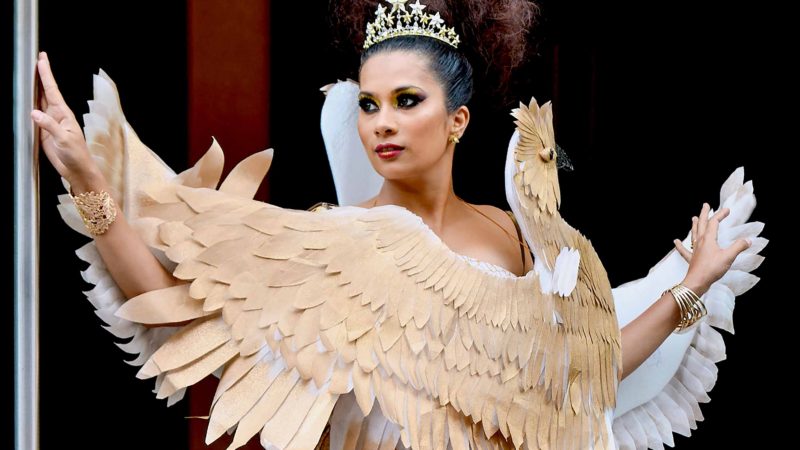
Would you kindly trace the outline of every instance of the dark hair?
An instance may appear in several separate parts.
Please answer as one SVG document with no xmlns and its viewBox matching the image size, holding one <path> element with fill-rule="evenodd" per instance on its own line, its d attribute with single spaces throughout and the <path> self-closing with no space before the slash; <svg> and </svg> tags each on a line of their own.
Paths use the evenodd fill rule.
<svg viewBox="0 0 800 450">
<path fill-rule="evenodd" d="M 373 45 L 361 54 L 361 65 L 374 54 L 385 51 L 402 50 L 418 52 L 428 58 L 431 69 L 442 84 L 447 98 L 447 108 L 449 113 L 468 102 L 472 95 L 473 87 L 473 63 L 476 68 L 475 73 L 487 80 L 497 93 L 504 94 L 512 71 L 524 61 L 527 51 L 527 36 L 538 12 L 536 4 L 528 0 L 428 0 L 423 2 L 430 10 L 439 12 L 446 25 L 454 27 L 461 40 L 458 50 L 436 39 L 422 36 L 406 36 L 391 38 Z M 366 24 L 373 20 L 377 4 L 386 2 L 373 0 L 331 0 L 332 21 L 339 43 L 355 44 L 360 47 L 364 42 Z"/>
<path fill-rule="evenodd" d="M 385 40 L 371 46 L 361 54 L 361 66 L 372 56 L 377 53 L 393 51 L 411 51 L 424 55 L 428 61 L 428 66 L 440 83 L 445 93 L 447 110 L 450 114 L 460 106 L 465 105 L 471 99 L 473 91 L 473 70 L 466 58 L 453 47 L 434 38 L 422 36 L 402 36 Z"/>
</svg>

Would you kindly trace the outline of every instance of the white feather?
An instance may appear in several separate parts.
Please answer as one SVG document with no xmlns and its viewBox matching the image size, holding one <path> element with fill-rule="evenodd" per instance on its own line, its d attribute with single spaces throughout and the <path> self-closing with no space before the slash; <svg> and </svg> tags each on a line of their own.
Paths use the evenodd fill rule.
<svg viewBox="0 0 800 450">
<path fill-rule="evenodd" d="M 522 211 L 522 205 L 519 199 L 514 181 L 514 177 L 519 169 L 515 161 L 515 149 L 520 139 L 519 131 L 515 130 L 509 142 L 506 157 L 505 172 L 504 177 L 506 198 L 510 208 L 515 217 L 523 236 L 534 254 L 536 260 L 542 259 L 533 245 L 530 232 L 527 228 L 527 221 Z"/>
<path fill-rule="evenodd" d="M 563 297 L 569 296 L 576 286 L 580 261 L 580 254 L 578 250 L 565 247 L 561 250 L 556 260 L 553 275 L 553 292 L 557 293 Z"/>
<path fill-rule="evenodd" d="M 321 129 L 340 206 L 356 205 L 378 194 L 384 179 L 375 171 L 367 156 L 358 133 L 357 124 L 359 111 L 358 102 L 359 86 L 352 81 L 341 81 L 331 86 L 328 90 L 321 114 Z"/>
</svg>

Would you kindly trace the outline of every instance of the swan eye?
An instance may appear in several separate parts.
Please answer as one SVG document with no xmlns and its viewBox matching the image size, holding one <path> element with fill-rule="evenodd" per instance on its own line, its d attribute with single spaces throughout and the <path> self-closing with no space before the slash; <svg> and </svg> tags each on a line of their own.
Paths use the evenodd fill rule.
<svg viewBox="0 0 800 450">
<path fill-rule="evenodd" d="M 555 155 L 554 150 L 553 148 L 548 147 L 540 150 L 539 153 L 540 158 L 545 162 L 548 163 L 553 161 Z"/>
</svg>

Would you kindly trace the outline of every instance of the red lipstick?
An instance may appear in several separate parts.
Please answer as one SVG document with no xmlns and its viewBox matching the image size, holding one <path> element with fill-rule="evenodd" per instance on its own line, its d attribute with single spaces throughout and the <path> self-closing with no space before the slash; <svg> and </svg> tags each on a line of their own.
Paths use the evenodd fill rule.
<svg viewBox="0 0 800 450">
<path fill-rule="evenodd" d="M 377 145 L 374 150 L 380 159 L 388 160 L 396 158 L 402 151 L 405 148 L 391 143 L 383 143 Z"/>
</svg>

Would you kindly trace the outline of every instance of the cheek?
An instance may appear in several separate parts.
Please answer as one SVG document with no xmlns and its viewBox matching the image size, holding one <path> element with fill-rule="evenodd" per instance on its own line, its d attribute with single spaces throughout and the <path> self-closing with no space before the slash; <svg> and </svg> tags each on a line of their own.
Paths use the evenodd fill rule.
<svg viewBox="0 0 800 450">
<path fill-rule="evenodd" d="M 360 140 L 362 147 L 366 150 L 369 146 L 370 143 L 369 140 L 372 134 L 371 134 L 367 119 L 363 116 L 365 115 L 360 113 L 357 122 L 357 129 Z"/>
<path fill-rule="evenodd" d="M 411 122 L 408 126 L 413 133 L 416 141 L 421 148 L 425 150 L 426 157 L 437 158 L 446 150 L 446 125 L 440 114 L 430 113 Z"/>
<path fill-rule="evenodd" d="M 372 126 L 369 122 L 369 117 L 362 113 L 359 113 L 357 124 L 357 129 L 361 146 L 372 166 L 380 175 L 384 176 L 384 174 L 379 171 L 380 166 L 379 164 L 380 160 L 374 152 L 370 150 L 376 142 L 373 142 L 374 135 Z"/>
</svg>

